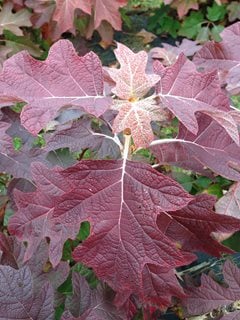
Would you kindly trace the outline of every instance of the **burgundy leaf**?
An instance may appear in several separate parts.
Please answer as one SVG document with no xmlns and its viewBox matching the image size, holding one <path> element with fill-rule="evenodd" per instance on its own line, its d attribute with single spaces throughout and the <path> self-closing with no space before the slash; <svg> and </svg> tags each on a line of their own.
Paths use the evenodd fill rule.
<svg viewBox="0 0 240 320">
<path fill-rule="evenodd" d="M 15 237 L 8 237 L 3 234 L 0 234 L 0 252 L 2 252 L 2 255 L 0 259 L 0 264 L 10 266 L 17 269 L 26 266 L 30 269 L 32 278 L 34 283 L 33 289 L 34 293 L 38 293 L 45 283 L 50 282 L 55 290 L 66 280 L 69 272 L 69 266 L 67 262 L 61 261 L 59 265 L 55 268 L 52 268 L 49 264 L 47 273 L 45 269 L 48 264 L 48 246 L 45 240 L 41 242 L 31 259 L 25 262 L 24 260 L 24 256 L 26 249 L 23 243 L 18 242 Z"/>
<path fill-rule="evenodd" d="M 223 84 L 227 84 L 226 89 L 232 94 L 236 94 L 240 93 L 240 59 L 239 55 L 240 37 L 240 21 L 222 30 L 221 34 L 222 42 L 216 42 L 212 41 L 206 43 L 200 51 L 195 55 L 194 59 L 194 63 L 205 70 L 211 71 L 214 70 L 218 70 Z"/>
<path fill-rule="evenodd" d="M 73 33 L 75 33 L 74 20 L 74 13 L 76 9 L 80 9 L 84 11 L 85 13 L 90 14 L 91 14 L 91 1 L 79 0 L 70 0 L 72 1 L 64 0 L 56 0 L 56 7 L 53 15 L 52 18 L 53 21 L 56 21 L 56 23 L 53 34 L 52 39 L 56 40 L 60 38 L 61 34 L 67 31 L 73 31 Z"/>
<path fill-rule="evenodd" d="M 151 145 L 151 150 L 158 159 L 160 163 L 168 163 L 172 165 L 181 167 L 195 171 L 206 175 L 206 166 L 214 172 L 227 178 L 232 180 L 239 181 L 240 177 L 240 167 L 239 154 L 240 150 L 238 145 L 227 135 L 225 131 L 216 121 L 212 121 L 210 117 L 203 115 L 198 117 L 199 129 L 198 133 L 195 135 L 190 132 L 182 125 L 180 125 L 179 133 L 177 139 L 166 139 L 154 141 Z"/>
<path fill-rule="evenodd" d="M 36 134 L 49 123 L 48 122 L 56 117 L 59 110 L 64 107 L 76 108 L 81 108 L 95 116 L 99 116 L 107 110 L 111 103 L 111 98 L 103 97 L 103 81 L 101 61 L 92 51 L 83 57 L 78 57 L 71 43 L 66 40 L 61 40 L 52 46 L 49 52 L 48 58 L 43 62 L 34 59 L 26 52 L 21 52 L 12 57 L 5 62 L 2 73 L 0 76 L 0 104 L 7 105 L 11 101 L 21 100 L 28 103 L 24 108 L 21 114 L 21 119 L 22 123 L 31 133 Z"/>
<path fill-rule="evenodd" d="M 109 156 L 109 157 L 117 159 L 120 155 L 120 151 L 119 147 L 121 145 L 117 137 L 113 137 L 102 133 L 94 132 L 91 126 L 91 119 L 81 119 L 81 120 L 73 122 L 71 126 L 66 126 L 66 128 L 61 126 L 57 127 L 54 133 L 51 133 L 47 136 L 45 138 L 47 145 L 45 149 L 47 151 L 55 150 L 61 148 L 69 148 L 73 152 L 86 149 L 90 149 L 98 155 L 98 159 L 103 159 Z"/>
<path fill-rule="evenodd" d="M 198 195 L 198 196 L 188 204 L 188 206 L 180 210 L 171 213 L 171 215 L 159 215 L 157 222 L 160 230 L 166 234 L 169 238 L 178 243 L 182 250 L 193 252 L 202 251 L 215 256 L 221 256 L 222 252 L 231 253 L 232 251 L 215 240 L 212 234 L 214 232 L 227 233 L 236 231 L 240 229 L 240 220 L 222 214 L 218 214 L 213 211 L 213 205 L 215 201 L 214 197 L 210 196 L 206 194 Z"/>
<path fill-rule="evenodd" d="M 215 310 L 215 314 L 218 309 L 218 319 L 225 320 L 235 320 L 239 319 L 240 315 L 240 311 L 233 305 L 240 300 L 240 271 L 238 267 L 228 260 L 225 263 L 223 267 L 223 275 L 227 286 L 220 285 L 210 277 L 204 274 L 202 275 L 201 280 L 201 287 L 189 289 L 189 294 L 187 298 L 183 300 L 184 305 L 186 306 L 188 315 L 197 315 L 199 316 L 212 311 Z M 232 311 L 228 312 L 224 311 L 228 307 L 229 309 L 232 305 Z"/>
<path fill-rule="evenodd" d="M 124 291 L 124 296 L 127 297 L 132 293 L 138 294 L 141 300 L 158 302 L 163 305 L 169 304 L 171 297 L 175 292 L 178 296 L 183 293 L 178 285 L 174 275 L 174 267 L 185 264 L 194 259 L 192 254 L 182 252 L 177 249 L 174 242 L 170 241 L 158 228 L 156 224 L 157 215 L 161 215 L 163 211 L 174 211 L 186 206 L 192 198 L 175 182 L 159 173 L 146 164 L 128 161 L 113 161 L 108 160 L 96 161 L 82 161 L 68 169 L 45 169 L 41 165 L 35 166 L 33 174 L 36 178 L 37 192 L 27 193 L 16 192 L 15 200 L 19 209 L 18 213 L 11 218 L 8 229 L 22 240 L 28 241 L 28 245 L 25 259 L 30 258 L 42 239 L 46 236 L 50 238 L 49 256 L 52 263 L 55 267 L 61 258 L 63 243 L 69 238 L 74 238 L 78 232 L 81 221 L 89 220 L 91 224 L 91 235 L 83 244 L 74 251 L 74 258 L 93 268 L 99 278 L 107 282 L 115 290 L 119 293 L 118 301 Z M 149 287 L 149 281 L 153 284 Z M 162 296 L 164 287 L 164 299 Z"/>
<path fill-rule="evenodd" d="M 0 158 L 0 171 L 5 172 L 12 175 L 16 178 L 22 178 L 31 179 L 31 172 L 30 167 L 31 163 L 36 161 L 40 161 L 46 164 L 49 162 L 46 159 L 47 152 L 42 149 L 33 146 L 34 141 L 34 137 L 27 132 L 20 124 L 19 116 L 14 112 L 5 108 L 4 107 L 2 114 L 0 112 L 0 128 L 1 140 L 0 147 L 1 145 Z M 19 151 L 14 149 L 13 140 L 15 138 L 20 138 L 22 145 Z"/>
<path fill-rule="evenodd" d="M 0 317 L 3 319 L 21 319 L 48 320 L 52 320 L 54 315 L 53 302 L 53 291 L 49 283 L 46 283 L 37 294 L 34 294 L 33 289 L 33 282 L 30 269 L 28 267 L 24 267 L 18 270 L 16 270 L 8 266 L 0 266 L 0 281 L 1 285 L 0 292 Z"/>
<path fill-rule="evenodd" d="M 103 20 L 107 21 L 112 25 L 115 30 L 121 30 L 122 23 L 121 16 L 119 10 L 119 8 L 123 7 L 127 4 L 127 0 L 114 0 L 116 1 L 108 0 L 91 0 L 94 8 L 94 28 L 97 29 L 100 25 Z"/>
<path fill-rule="evenodd" d="M 161 104 L 166 108 L 170 109 L 187 129 L 196 135 L 198 131 L 198 123 L 196 117 L 196 112 L 201 112 L 210 116 L 219 123 L 236 143 L 239 143 L 239 138 L 237 125 L 229 112 L 230 109 L 228 97 L 222 91 L 215 71 L 208 73 L 200 73 L 196 72 L 195 65 L 182 54 L 181 53 L 176 63 L 170 67 L 164 68 L 159 61 L 155 61 L 154 64 L 155 72 L 162 77 L 157 86 L 157 92 L 161 100 Z"/>
<path fill-rule="evenodd" d="M 78 319 L 84 320 L 84 319 L 88 320 L 92 319 L 93 320 L 99 319 L 110 320 L 114 319 L 119 320 L 127 320 L 126 311 L 118 310 L 113 304 L 114 295 L 112 291 L 100 284 L 98 285 L 97 289 L 90 289 L 88 284 L 84 277 L 80 276 L 78 273 L 74 272 L 72 276 L 73 288 L 73 295 L 67 298 L 65 305 L 66 310 L 69 310 L 74 317 L 71 319 L 75 319 L 74 316 Z M 70 319 L 66 316 L 69 316 L 69 312 L 66 311 L 64 314 L 62 319 Z"/>
</svg>

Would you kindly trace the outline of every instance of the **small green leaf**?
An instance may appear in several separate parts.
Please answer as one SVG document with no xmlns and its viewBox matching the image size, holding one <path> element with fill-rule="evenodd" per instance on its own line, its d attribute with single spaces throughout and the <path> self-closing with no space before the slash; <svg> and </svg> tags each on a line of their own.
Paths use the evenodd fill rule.
<svg viewBox="0 0 240 320">
<path fill-rule="evenodd" d="M 203 176 L 198 178 L 194 181 L 194 184 L 196 184 L 196 186 L 200 188 L 205 189 L 212 183 L 211 179 L 210 179 L 206 177 Z"/>
<path fill-rule="evenodd" d="M 89 284 L 91 288 L 96 288 L 96 287 L 99 282 L 95 274 L 92 270 L 80 263 L 78 263 L 73 267 L 73 271 L 75 271 L 81 274 L 81 275 L 85 277 Z"/>
<path fill-rule="evenodd" d="M 72 287 L 72 279 L 70 274 L 68 277 L 63 284 L 62 284 L 58 287 L 57 291 L 65 295 L 71 295 L 73 290 Z"/>
<path fill-rule="evenodd" d="M 87 221 L 85 221 L 81 223 L 80 231 L 79 232 L 76 238 L 80 241 L 83 241 L 89 236 L 90 232 L 90 223 Z"/>
<path fill-rule="evenodd" d="M 209 40 L 210 31 L 208 26 L 206 27 L 202 27 L 199 32 L 196 38 L 196 40 L 200 42 L 201 43 L 203 43 Z"/>
<path fill-rule="evenodd" d="M 207 7 L 207 15 L 206 15 L 209 21 L 215 22 L 224 19 L 225 16 L 227 12 L 226 7 L 223 5 L 219 5 L 215 3 L 214 3 L 212 7 Z"/>
<path fill-rule="evenodd" d="M 191 14 L 184 20 L 180 29 L 178 33 L 179 35 L 189 37 L 187 38 L 193 39 L 191 38 L 196 38 L 197 34 L 199 33 L 201 29 L 201 25 L 204 21 L 204 17 L 202 13 L 200 12 L 191 12 Z"/>
<path fill-rule="evenodd" d="M 32 146 L 39 147 L 44 147 L 46 144 L 46 142 L 44 138 L 40 133 L 35 139 L 32 144 Z"/>
<path fill-rule="evenodd" d="M 209 186 L 207 190 L 206 190 L 208 194 L 214 195 L 218 198 L 221 198 L 223 196 L 223 192 L 221 186 L 218 184 L 211 184 L 213 185 Z"/>
<path fill-rule="evenodd" d="M 222 39 L 220 35 L 221 32 L 223 31 L 224 27 L 219 25 L 220 26 L 216 26 L 216 24 L 211 30 L 211 38 L 216 42 L 220 42 Z"/>
<path fill-rule="evenodd" d="M 14 149 L 17 151 L 19 151 L 22 147 L 22 139 L 19 137 L 14 137 L 12 141 Z"/>
</svg>

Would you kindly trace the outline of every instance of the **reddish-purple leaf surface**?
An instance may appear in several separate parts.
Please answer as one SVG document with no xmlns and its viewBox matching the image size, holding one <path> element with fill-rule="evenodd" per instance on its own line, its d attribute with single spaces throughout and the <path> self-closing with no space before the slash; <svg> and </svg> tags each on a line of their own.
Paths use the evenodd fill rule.
<svg viewBox="0 0 240 320">
<path fill-rule="evenodd" d="M 21 122 L 31 133 L 36 134 L 57 116 L 59 110 L 63 108 L 69 107 L 73 109 L 80 108 L 95 116 L 99 116 L 105 112 L 111 105 L 111 98 L 103 96 L 103 81 L 101 61 L 92 51 L 83 57 L 78 56 L 70 42 L 66 40 L 61 40 L 52 46 L 49 52 L 48 58 L 43 62 L 35 60 L 26 52 L 21 52 L 12 57 L 5 62 L 0 78 L 0 104 L 4 105 L 8 105 L 11 100 L 15 101 L 20 100 L 27 102 L 21 114 Z"/>
<path fill-rule="evenodd" d="M 150 123 L 153 120 L 165 120 L 169 118 L 169 113 L 160 106 L 154 96 L 143 99 L 152 87 L 156 84 L 159 79 L 158 75 L 150 74 L 152 75 L 146 74 L 146 69 L 148 57 L 147 53 L 143 51 L 138 52 L 136 54 L 122 44 L 118 43 L 118 47 L 115 51 L 115 54 L 120 64 L 120 69 L 112 68 L 108 68 L 107 72 L 111 79 L 115 84 L 112 89 L 112 92 L 120 99 L 115 101 L 114 108 L 119 112 L 113 123 L 113 131 L 117 133 L 124 131 L 126 129 L 130 129 L 136 147 L 147 147 L 154 137 Z"/>
<path fill-rule="evenodd" d="M 61 148 L 69 148 L 73 152 L 81 150 L 90 149 L 97 155 L 98 159 L 103 159 L 109 157 L 115 159 L 119 158 L 120 154 L 120 148 L 121 144 L 118 138 L 116 137 L 94 131 L 91 125 L 91 119 L 82 119 L 73 123 L 64 127 L 62 126 L 57 127 L 53 133 L 48 134 L 45 138 L 47 145 L 44 150 L 48 151 L 55 150 Z"/>
<path fill-rule="evenodd" d="M 206 252 L 212 255 L 220 256 L 222 252 L 231 253 L 232 251 L 228 248 L 224 247 L 221 243 L 217 242 L 212 235 L 213 232 L 222 233 L 227 233 L 239 230 L 240 226 L 240 220 L 221 214 L 216 214 L 213 210 L 213 206 L 215 201 L 214 197 L 205 194 L 196 196 L 185 208 L 177 211 L 171 212 L 171 215 L 159 215 L 157 222 L 160 230 L 171 239 L 179 244 L 182 250 L 194 252 L 199 251 Z"/>
<path fill-rule="evenodd" d="M 31 164 L 36 161 L 40 161 L 46 164 L 48 163 L 46 159 L 47 152 L 39 148 L 33 146 L 34 141 L 34 137 L 27 132 L 20 124 L 19 116 L 14 112 L 5 108 L 0 113 L 0 130 L 1 140 L 0 144 L 1 148 L 0 153 L 0 171 L 5 172 L 12 175 L 16 178 L 22 178 L 31 179 L 31 172 L 30 168 Z M 22 145 L 19 150 L 14 150 L 14 138 L 20 139 Z"/>
<path fill-rule="evenodd" d="M 156 89 L 161 101 L 162 105 L 172 111 L 175 115 L 186 128 L 196 135 L 198 131 L 198 125 L 196 117 L 196 112 L 201 112 L 210 116 L 220 124 L 232 138 L 237 143 L 239 143 L 239 138 L 237 125 L 229 112 L 230 108 L 228 97 L 222 91 L 215 71 L 208 73 L 200 73 L 196 71 L 196 66 L 181 53 L 179 57 L 174 65 L 164 68 L 159 61 L 154 61 L 154 68 L 156 73 L 161 76 L 161 79 L 157 85 Z"/>
<path fill-rule="evenodd" d="M 50 238 L 49 254 L 51 263 L 56 266 L 61 258 L 63 243 L 69 238 L 75 238 L 81 222 L 88 220 L 91 225 L 91 235 L 74 253 L 74 258 L 93 268 L 99 278 L 107 282 L 121 296 L 124 291 L 125 298 L 132 293 L 138 294 L 142 301 L 152 301 L 166 305 L 170 303 L 171 296 L 175 292 L 178 296 L 182 292 L 175 279 L 173 269 L 178 266 L 186 264 L 194 259 L 194 255 L 179 251 L 173 242 L 158 229 L 156 222 L 157 217 L 164 211 L 174 211 L 187 205 L 192 198 L 177 183 L 154 170 L 149 165 L 128 161 L 83 161 L 69 169 L 46 169 L 40 165 L 34 166 L 33 175 L 36 179 L 37 191 L 32 193 L 26 193 L 16 192 L 15 199 L 19 210 L 17 214 L 12 217 L 9 223 L 9 230 L 23 240 L 29 242 L 25 258 L 30 258 L 42 239 L 46 236 Z M 150 287 L 149 281 L 153 283 Z"/>
<path fill-rule="evenodd" d="M 187 39 L 183 39 L 181 43 L 177 42 L 175 46 L 173 46 L 167 43 L 162 43 L 162 47 L 156 47 L 152 48 L 149 52 L 149 60 L 150 58 L 149 64 L 152 64 L 153 61 L 150 59 L 160 59 L 164 66 L 168 66 L 173 64 L 177 59 L 177 58 L 180 53 L 184 53 L 185 56 L 193 56 L 196 52 L 200 50 L 202 46 L 200 45 L 195 41 L 194 41 Z M 151 68 L 149 65 L 149 69 Z"/>
<path fill-rule="evenodd" d="M 119 320 L 127 320 L 127 310 L 118 310 L 113 304 L 114 295 L 112 291 L 100 284 L 98 286 L 96 289 L 90 289 L 88 284 L 84 277 L 83 277 L 78 273 L 74 272 L 72 275 L 73 291 L 73 295 L 66 298 L 65 307 L 66 311 L 61 319 L 69 319 L 70 314 L 78 319 L 85 320 L 95 320 L 99 319 L 110 320 L 114 319 Z"/>
<path fill-rule="evenodd" d="M 0 290 L 0 319 L 21 319 L 48 320 L 52 320 L 54 315 L 53 300 L 53 291 L 49 283 L 47 283 L 35 294 L 33 290 L 33 285 L 34 285 L 30 269 L 26 266 L 18 270 L 12 268 L 8 266 L 0 266 L 0 281 L 1 285 Z"/>
<path fill-rule="evenodd" d="M 240 217 L 240 183 L 238 182 L 233 184 L 224 196 L 219 199 L 215 205 L 216 211 L 220 213 L 238 218 Z"/>
<path fill-rule="evenodd" d="M 87 0 L 70 0 L 72 1 L 64 0 L 56 0 L 56 7 L 54 11 L 54 13 L 52 17 L 52 20 L 56 22 L 56 23 L 53 34 L 53 40 L 56 40 L 60 38 L 61 34 L 67 31 L 73 31 L 73 33 L 75 33 L 74 20 L 74 13 L 76 9 L 80 9 L 86 13 L 91 15 L 91 1 Z"/>
<path fill-rule="evenodd" d="M 209 276 L 203 274 L 201 278 L 201 286 L 197 288 L 193 288 L 189 289 L 187 298 L 183 300 L 183 302 L 187 310 L 188 316 L 199 316 L 210 312 L 214 310 L 219 310 L 219 314 L 218 319 L 225 320 L 237 320 L 240 316 L 240 312 L 237 308 L 237 303 L 240 299 L 240 269 L 229 260 L 224 263 L 223 269 L 223 274 L 225 285 L 221 285 L 215 281 Z M 228 312 L 220 312 L 221 308 L 226 311 L 227 306 L 229 309 L 232 304 L 232 311 Z"/>
<path fill-rule="evenodd" d="M 160 163 L 168 163 L 172 165 L 181 167 L 195 171 L 206 175 L 206 166 L 214 172 L 227 178 L 232 180 L 239 181 L 240 177 L 240 167 L 239 154 L 240 150 L 238 145 L 228 136 L 223 128 L 216 122 L 207 116 L 203 115 L 198 117 L 199 131 L 195 136 L 182 125 L 180 125 L 179 133 L 177 139 L 166 139 L 154 141 L 151 145 L 151 150 L 158 159 Z"/>
<path fill-rule="evenodd" d="M 24 262 L 24 256 L 26 249 L 23 243 L 18 242 L 15 237 L 8 237 L 3 234 L 0 234 L 0 251 L 1 253 L 0 264 L 10 266 L 17 269 L 26 266 L 31 270 L 31 276 L 33 280 L 34 284 L 33 291 L 37 294 L 41 288 L 46 282 L 50 282 L 55 290 L 66 280 L 69 272 L 69 266 L 67 262 L 61 261 L 56 268 L 52 268 L 51 265 L 49 267 L 48 264 L 48 246 L 45 240 L 41 242 L 39 246 L 32 257 L 28 261 Z M 48 265 L 48 272 L 45 270 Z"/>
<path fill-rule="evenodd" d="M 193 61 L 197 66 L 209 71 L 215 70 L 219 71 L 222 82 L 227 85 L 226 89 L 232 94 L 236 94 L 240 93 L 240 59 L 239 55 L 240 39 L 240 21 L 222 30 L 221 34 L 222 42 L 216 42 L 212 41 L 206 43 L 203 47 L 195 56 Z"/>
</svg>

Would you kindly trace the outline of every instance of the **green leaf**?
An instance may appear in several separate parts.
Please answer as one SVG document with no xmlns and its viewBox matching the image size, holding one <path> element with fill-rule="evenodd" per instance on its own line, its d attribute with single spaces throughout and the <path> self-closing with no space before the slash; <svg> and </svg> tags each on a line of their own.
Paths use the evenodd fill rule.
<svg viewBox="0 0 240 320">
<path fill-rule="evenodd" d="M 63 284 L 60 284 L 62 285 L 58 287 L 57 291 L 65 295 L 71 295 L 73 290 L 72 287 L 72 279 L 70 274 Z"/>
<path fill-rule="evenodd" d="M 194 181 L 194 184 L 201 189 L 206 189 L 212 182 L 212 180 L 206 177 L 203 176 L 198 178 Z"/>
<path fill-rule="evenodd" d="M 73 267 L 73 271 L 75 271 L 81 274 L 81 275 L 85 277 L 89 284 L 91 288 L 96 288 L 96 287 L 99 282 L 95 274 L 92 270 L 80 263 L 78 263 Z"/>
<path fill-rule="evenodd" d="M 196 40 L 200 42 L 201 43 L 203 43 L 209 40 L 210 30 L 208 26 L 206 27 L 202 27 L 199 32 L 196 38 Z"/>
<path fill-rule="evenodd" d="M 223 31 L 224 27 L 219 25 L 220 26 L 216 26 L 216 24 L 211 30 L 211 38 L 216 42 L 220 42 L 222 39 L 220 35 L 221 32 Z"/>
<path fill-rule="evenodd" d="M 41 134 L 38 134 L 38 135 L 34 140 L 32 144 L 33 147 L 44 147 L 46 144 L 46 142 L 44 138 Z"/>
<path fill-rule="evenodd" d="M 89 236 L 90 232 L 90 223 L 87 221 L 85 221 L 81 223 L 80 231 L 79 232 L 76 238 L 80 241 L 83 241 Z"/>
<path fill-rule="evenodd" d="M 19 151 L 22 147 L 22 139 L 19 137 L 14 137 L 12 141 L 14 149 L 17 151 Z"/>
<path fill-rule="evenodd" d="M 177 33 L 180 27 L 180 23 L 175 19 L 169 16 L 167 16 L 162 19 L 160 24 L 160 28 L 158 29 L 157 30 L 159 34 L 162 33 L 167 33 L 174 38 L 176 38 L 178 34 Z"/>
<path fill-rule="evenodd" d="M 191 14 L 184 20 L 180 29 L 178 33 L 179 35 L 184 36 L 191 39 L 194 38 L 196 38 L 197 34 L 199 33 L 201 29 L 201 25 L 204 21 L 204 17 L 202 13 L 200 12 L 191 12 Z"/>
<path fill-rule="evenodd" d="M 218 198 L 221 198 L 223 196 L 223 192 L 221 186 L 218 184 L 211 184 L 213 185 L 209 186 L 207 190 L 206 190 L 208 194 L 214 195 Z"/>
<path fill-rule="evenodd" d="M 71 260 L 72 249 L 71 240 L 67 240 L 64 244 L 63 251 L 62 259 L 65 261 Z"/>
<path fill-rule="evenodd" d="M 212 7 L 207 7 L 207 15 L 206 15 L 209 21 L 215 22 L 224 19 L 225 16 L 227 12 L 226 7 L 223 5 L 217 5 L 215 2 Z"/>
</svg>

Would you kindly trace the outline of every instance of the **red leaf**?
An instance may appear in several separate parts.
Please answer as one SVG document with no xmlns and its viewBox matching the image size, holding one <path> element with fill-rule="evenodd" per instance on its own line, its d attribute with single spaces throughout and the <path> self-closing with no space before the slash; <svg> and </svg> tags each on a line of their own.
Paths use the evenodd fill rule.
<svg viewBox="0 0 240 320">
<path fill-rule="evenodd" d="M 73 109 L 82 108 L 86 111 L 98 117 L 107 110 L 111 103 L 111 98 L 103 97 L 103 80 L 101 63 L 98 57 L 92 51 L 83 57 L 78 57 L 71 43 L 66 40 L 61 40 L 51 47 L 47 60 L 43 62 L 31 58 L 29 54 L 25 52 L 21 52 L 12 57 L 5 62 L 2 73 L 0 76 L 0 103 L 6 105 L 5 99 L 14 100 L 21 100 L 29 103 L 24 108 L 21 114 L 21 119 L 22 123 L 31 133 L 36 134 L 49 123 L 48 122 L 56 117 L 59 110 L 64 107 L 70 107 Z"/>
<path fill-rule="evenodd" d="M 72 275 L 73 289 L 73 294 L 71 297 L 67 297 L 65 304 L 66 311 L 61 319 L 76 319 L 87 320 L 92 319 L 92 320 L 96 319 L 113 320 L 111 319 L 120 320 L 127 320 L 126 310 L 119 310 L 113 305 L 113 301 L 114 295 L 112 291 L 100 284 L 98 286 L 96 289 L 90 289 L 88 284 L 84 277 L 80 276 L 78 273 L 74 272 Z M 71 317 L 69 310 L 71 313 L 74 317 Z"/>
<path fill-rule="evenodd" d="M 22 178 L 31 179 L 31 172 L 30 167 L 32 162 L 36 161 L 40 161 L 46 164 L 49 162 L 45 158 L 48 153 L 40 148 L 33 147 L 34 138 L 20 124 L 20 121 L 17 113 L 14 112 L 5 108 L 0 113 L 0 130 L 1 140 L 0 163 L 0 171 L 5 172 L 12 175 L 17 178 L 24 177 Z M 15 150 L 13 144 L 13 138 L 20 138 L 22 145 L 20 150 Z"/>
<path fill-rule="evenodd" d="M 240 22 L 238 22 L 224 29 L 221 33 L 222 42 L 216 42 L 212 41 L 206 43 L 203 47 L 195 56 L 193 61 L 196 65 L 209 71 L 215 70 L 217 69 L 219 71 L 221 80 L 222 80 L 223 84 L 227 83 L 226 89 L 232 94 L 240 94 L 240 75 L 239 77 L 240 69 L 240 59 L 239 55 L 240 37 Z"/>
<path fill-rule="evenodd" d="M 177 9 L 178 14 L 179 18 L 181 18 L 187 14 L 190 9 L 197 10 L 198 10 L 199 6 L 198 1 L 196 0 L 187 0 L 189 1 L 181 0 L 164 0 L 164 3 L 167 4 L 171 4 L 172 7 Z"/>
<path fill-rule="evenodd" d="M 52 19 L 54 21 L 56 21 L 56 25 L 54 29 L 53 36 L 53 40 L 56 40 L 60 38 L 61 34 L 65 32 L 70 30 L 75 32 L 74 21 L 74 13 L 76 9 L 80 9 L 86 13 L 90 15 L 91 13 L 92 0 L 57 0 L 56 3 L 56 8 L 53 14 Z"/>
<path fill-rule="evenodd" d="M 54 133 L 48 134 L 45 138 L 47 145 L 45 150 L 49 151 L 54 150 L 61 148 L 69 148 L 73 152 L 86 149 L 90 149 L 98 155 L 98 159 L 103 159 L 109 157 L 116 159 L 120 156 L 120 148 L 121 144 L 117 137 L 113 137 L 109 135 L 101 133 L 96 132 L 95 133 L 91 127 L 91 119 L 80 119 L 82 120 L 76 121 L 69 126 L 61 126 L 57 127 Z"/>
<path fill-rule="evenodd" d="M 157 222 L 160 230 L 171 239 L 179 244 L 182 250 L 193 252 L 197 251 L 202 251 L 215 256 L 221 256 L 221 252 L 232 253 L 232 250 L 224 246 L 218 242 L 211 236 L 213 232 L 224 232 L 224 233 L 237 231 L 240 227 L 240 220 L 222 214 L 218 214 L 213 211 L 214 197 L 204 194 L 198 196 L 188 204 L 188 206 L 180 210 L 171 213 L 171 215 L 160 215 Z"/>
<path fill-rule="evenodd" d="M 114 0 L 116 1 L 108 0 L 91 0 L 94 8 L 94 28 L 97 29 L 100 25 L 103 20 L 107 21 L 112 25 L 115 30 L 121 30 L 122 23 L 121 18 L 120 11 L 119 13 L 119 8 L 123 7 L 127 4 L 128 0 Z"/>
<path fill-rule="evenodd" d="M 199 132 L 195 135 L 190 132 L 182 125 L 180 125 L 179 133 L 177 139 L 163 139 L 154 141 L 151 145 L 151 149 L 158 159 L 160 163 L 167 163 L 204 174 L 206 174 L 206 167 L 212 170 L 212 171 L 229 179 L 237 181 L 240 179 L 240 174 L 239 147 L 230 137 L 226 135 L 225 130 L 217 123 L 209 117 L 203 115 L 198 118 L 199 128 Z"/>
<path fill-rule="evenodd" d="M 211 312 L 215 309 L 215 313 L 219 312 L 219 316 L 218 319 L 225 320 L 235 320 L 240 318 L 240 312 L 237 307 L 237 302 L 240 298 L 240 271 L 238 267 L 228 260 L 225 263 L 223 267 L 223 274 L 227 287 L 219 284 L 210 277 L 204 274 L 202 275 L 201 280 L 201 287 L 189 289 L 189 295 L 183 302 L 187 309 L 188 315 L 195 315 L 199 316 L 206 313 Z M 232 311 L 223 311 L 228 307 L 229 307 L 232 306 Z"/>
<path fill-rule="evenodd" d="M 37 294 L 34 294 L 33 289 L 33 281 L 29 267 L 24 267 L 18 270 L 16 270 L 8 266 L 0 266 L 0 281 L 1 285 L 0 296 L 0 317 L 4 319 L 27 319 L 46 320 L 50 320 L 54 317 L 53 300 L 53 291 L 49 283 L 46 283 Z"/>
<path fill-rule="evenodd" d="M 164 68 L 159 61 L 155 61 L 154 64 L 155 72 L 162 77 L 157 86 L 157 92 L 161 100 L 162 105 L 172 111 L 186 128 L 196 135 L 198 131 L 198 125 L 196 117 L 196 112 L 201 112 L 210 116 L 220 124 L 238 145 L 239 139 L 237 125 L 229 112 L 230 109 L 228 97 L 223 93 L 220 87 L 216 72 L 206 73 L 200 73 L 196 72 L 195 65 L 182 54 L 181 53 L 176 63 L 172 66 Z"/>
<path fill-rule="evenodd" d="M 34 282 L 33 291 L 37 294 L 42 287 L 49 281 L 55 290 L 66 280 L 69 272 L 69 267 L 68 262 L 61 261 L 59 265 L 55 268 L 52 268 L 49 264 L 49 269 L 47 273 L 44 269 L 48 263 L 48 246 L 45 240 L 41 242 L 40 246 L 37 249 L 34 253 L 31 259 L 24 263 L 24 256 L 26 249 L 25 245 L 17 241 L 15 237 L 8 237 L 1 233 L 0 234 L 0 251 L 1 255 L 0 260 L 0 264 L 10 266 L 17 269 L 27 266 L 31 272 L 31 276 Z"/>
<path fill-rule="evenodd" d="M 177 183 L 154 170 L 149 165 L 128 161 L 83 161 L 69 169 L 44 169 L 41 165 L 35 166 L 33 174 L 36 178 L 37 191 L 32 193 L 16 192 L 16 200 L 19 212 L 11 218 L 8 229 L 22 240 L 28 241 L 26 259 L 31 257 L 43 237 L 50 237 L 49 253 L 51 262 L 55 267 L 61 258 L 63 243 L 69 238 L 74 238 L 78 232 L 81 221 L 89 220 L 91 224 L 91 235 L 74 253 L 74 257 L 94 269 L 98 277 L 106 282 L 119 293 L 118 300 L 123 293 L 126 298 L 132 293 L 138 294 L 143 301 L 156 301 L 161 305 L 169 304 L 172 294 L 182 294 L 182 290 L 178 286 L 173 269 L 178 266 L 183 265 L 194 259 L 194 255 L 179 251 L 175 246 L 158 228 L 156 224 L 157 215 L 161 215 L 163 211 L 173 211 L 184 207 L 192 198 Z M 162 297 L 164 287 L 164 299 Z"/>
<path fill-rule="evenodd" d="M 107 69 L 108 74 L 115 83 L 115 85 L 112 91 L 120 100 L 116 100 L 115 103 L 114 109 L 118 110 L 119 112 L 113 123 L 113 130 L 117 133 L 126 129 L 130 129 L 136 147 L 147 147 L 154 138 L 150 122 L 153 120 L 165 120 L 169 118 L 169 114 L 162 108 L 158 104 L 154 96 L 151 96 L 146 99 L 142 99 L 156 83 L 160 78 L 156 75 L 149 75 L 145 72 L 148 57 L 146 52 L 142 51 L 135 54 L 125 46 L 119 43 L 118 42 L 118 47 L 115 51 L 115 54 L 121 66 L 120 69 L 110 68 Z"/>
</svg>

